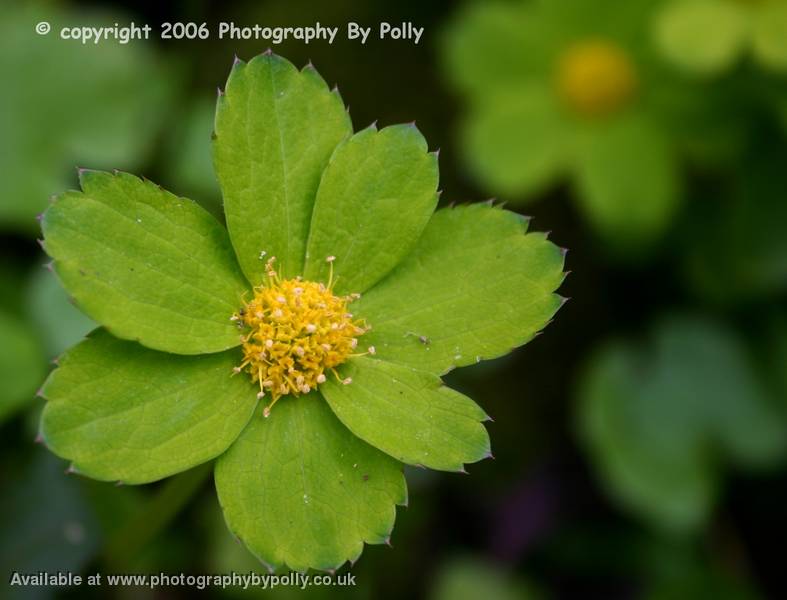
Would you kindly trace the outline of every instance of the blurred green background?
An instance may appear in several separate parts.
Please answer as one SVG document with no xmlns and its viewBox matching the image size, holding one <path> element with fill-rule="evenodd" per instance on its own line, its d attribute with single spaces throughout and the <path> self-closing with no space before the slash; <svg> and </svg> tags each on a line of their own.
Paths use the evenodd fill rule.
<svg viewBox="0 0 787 600">
<path fill-rule="evenodd" d="M 471 477 L 409 470 L 410 506 L 399 511 L 392 548 L 368 546 L 356 567 L 357 588 L 306 590 L 313 597 L 466 599 L 591 598 L 778 598 L 787 595 L 781 542 L 787 527 L 787 3 L 781 0 L 554 0 L 474 3 L 342 0 L 238 1 L 221 3 L 175 2 L 144 8 L 129 2 L 4 2 L 0 25 L 0 247 L 0 572 L 6 581 L 12 571 L 221 573 L 264 569 L 226 531 L 206 468 L 197 469 L 163 482 L 134 488 L 97 483 L 64 473 L 67 465 L 34 443 L 42 402 L 35 393 L 58 355 L 93 327 L 60 290 L 36 241 L 37 217 L 53 194 L 77 186 L 75 166 L 129 170 L 198 201 L 221 218 L 220 200 L 208 153 L 215 89 L 223 85 L 235 54 L 246 59 L 268 48 L 267 42 L 218 40 L 217 22 L 279 25 L 412 23 L 426 28 L 420 44 L 371 38 L 363 48 L 356 42 L 286 42 L 273 49 L 299 65 L 311 59 L 329 84 L 338 83 L 356 128 L 416 120 L 433 149 L 439 147 L 444 203 L 496 199 L 533 218 L 532 229 L 552 231 L 551 240 L 569 249 L 563 294 L 572 298 L 542 336 L 507 357 L 449 374 L 450 384 L 470 394 L 496 419 L 489 427 L 496 459 L 471 466 Z M 215 32 L 210 40 L 134 42 L 85 47 L 33 32 L 38 21 L 64 26 L 132 21 L 153 25 L 166 21 L 207 22 Z M 7 589 L 7 597 L 187 598 L 190 589 Z M 297 597 L 293 590 L 269 591 L 211 590 L 214 596 Z"/>
</svg>

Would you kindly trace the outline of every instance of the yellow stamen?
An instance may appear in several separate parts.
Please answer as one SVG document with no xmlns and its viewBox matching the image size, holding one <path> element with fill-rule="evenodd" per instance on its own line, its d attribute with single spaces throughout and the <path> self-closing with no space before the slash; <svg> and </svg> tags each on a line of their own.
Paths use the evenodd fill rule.
<svg viewBox="0 0 787 600">
<path fill-rule="evenodd" d="M 254 289 L 254 297 L 232 317 L 245 331 L 241 338 L 244 359 L 234 373 L 246 370 L 260 389 L 258 398 L 270 394 L 272 399 L 262 412 L 266 417 L 280 397 L 290 394 L 294 396 L 308 393 L 326 381 L 325 371 L 330 369 L 341 383 L 350 384 L 350 378 L 342 379 L 335 368 L 352 355 L 357 345 L 357 337 L 364 334 L 369 328 L 363 320 L 355 319 L 347 306 L 360 295 L 337 296 L 333 294 L 333 257 L 326 258 L 330 268 L 328 284 L 305 281 L 299 278 L 283 280 L 273 266 L 275 258 L 271 257 L 266 264 L 267 281 Z M 375 353 L 372 346 L 369 353 Z"/>
<path fill-rule="evenodd" d="M 574 44 L 560 55 L 556 69 L 555 82 L 558 94 L 564 103 L 574 112 L 585 117 L 603 117 L 619 111 L 630 103 L 637 91 L 638 81 L 636 70 L 627 52 L 614 42 L 603 39 L 587 39 Z"/>
</svg>

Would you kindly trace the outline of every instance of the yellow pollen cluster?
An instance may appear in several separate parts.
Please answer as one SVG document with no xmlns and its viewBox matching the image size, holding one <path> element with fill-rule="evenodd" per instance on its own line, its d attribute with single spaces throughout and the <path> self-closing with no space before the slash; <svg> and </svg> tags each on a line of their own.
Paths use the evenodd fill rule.
<svg viewBox="0 0 787 600">
<path fill-rule="evenodd" d="M 572 110 L 582 116 L 593 117 L 605 116 L 617 112 L 628 104 L 636 93 L 638 85 L 637 75 L 634 66 L 626 52 L 616 44 L 602 39 L 589 39 L 570 46 L 559 58 L 556 71 L 556 84 L 559 96 Z"/>
<path fill-rule="evenodd" d="M 358 342 L 357 337 L 365 333 L 369 328 L 363 321 L 355 319 L 348 309 L 349 303 L 358 298 L 358 294 L 337 297 L 333 292 L 333 257 L 327 257 L 332 269 L 328 284 L 305 281 L 299 278 L 282 280 L 273 266 L 275 257 L 266 262 L 267 280 L 261 285 L 254 288 L 254 298 L 230 318 L 245 332 L 241 336 L 243 355 L 243 361 L 233 372 L 247 371 L 260 389 L 258 399 L 270 394 L 272 401 L 264 408 L 264 416 L 269 416 L 271 408 L 280 397 L 289 394 L 296 396 L 308 393 L 326 380 L 327 374 L 331 373 L 344 384 L 352 383 L 349 378 L 341 379 L 335 368 L 351 356 L 375 353 L 373 346 L 363 353 L 354 354 Z"/>
</svg>

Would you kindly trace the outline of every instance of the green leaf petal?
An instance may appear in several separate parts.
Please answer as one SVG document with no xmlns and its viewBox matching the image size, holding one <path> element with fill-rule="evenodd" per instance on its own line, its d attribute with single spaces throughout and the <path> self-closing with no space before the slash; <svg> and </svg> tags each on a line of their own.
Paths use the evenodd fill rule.
<svg viewBox="0 0 787 600">
<path fill-rule="evenodd" d="M 378 131 L 372 126 L 356 134 L 336 150 L 322 178 L 315 203 L 307 249 L 304 277 L 311 280 L 327 280 L 328 268 L 326 257 L 335 256 L 336 289 L 341 292 L 363 292 L 389 272 L 409 251 L 423 230 L 437 203 L 438 168 L 436 154 L 429 154 L 426 141 L 414 125 L 395 125 Z"/>
<path fill-rule="evenodd" d="M 655 36 L 656 42 L 665 57 L 676 65 L 688 70 L 703 74 L 716 74 L 729 67 L 740 55 L 747 40 L 748 32 L 748 21 L 747 8 L 734 2 L 714 0 L 678 0 L 667 4 L 658 15 L 655 24 Z"/>
<path fill-rule="evenodd" d="M 132 342 L 119 340 L 103 330 L 97 330 L 89 338 L 66 353 L 45 385 L 43 392 L 48 400 L 42 418 L 42 434 L 47 445 L 56 454 L 73 462 L 75 470 L 95 479 L 140 483 L 154 481 L 185 470 L 214 458 L 226 450 L 248 422 L 257 403 L 255 391 L 247 377 L 230 377 L 239 357 L 232 351 L 197 357 L 178 356 L 150 350 Z"/>
<path fill-rule="evenodd" d="M 342 377 L 349 376 L 352 381 L 348 386 L 330 378 L 319 389 L 339 419 L 357 436 L 402 462 L 446 471 L 464 471 L 464 464 L 478 461 L 491 455 L 488 434 L 481 422 L 489 418 L 483 410 L 469 398 L 443 385 L 439 376 L 375 359 L 360 357 L 350 361 L 341 368 Z"/>
<path fill-rule="evenodd" d="M 301 274 L 313 205 L 320 178 L 336 145 L 352 133 L 351 122 L 339 95 L 331 92 L 314 68 L 308 65 L 301 72 L 285 59 L 271 53 L 253 58 L 248 64 L 238 62 L 231 72 L 224 95 L 220 96 L 217 107 L 213 151 L 215 168 L 223 192 L 228 228 L 243 271 L 253 284 L 263 281 L 265 260 L 260 260 L 261 251 L 277 257 L 284 276 L 290 277 Z"/>
<path fill-rule="evenodd" d="M 195 354 L 220 351 L 240 344 L 239 334 L 230 317 L 238 308 L 247 285 L 233 255 L 226 230 L 205 211 L 189 200 L 177 197 L 148 182 L 125 173 L 113 174 L 83 170 L 81 177 L 83 192 L 69 192 L 60 197 L 45 213 L 43 228 L 47 253 L 54 258 L 56 271 L 66 289 L 89 316 L 123 338 L 136 340 L 150 348 L 182 354 Z"/>
<path fill-rule="evenodd" d="M 787 71 L 787 4 L 779 1 L 765 2 L 761 7 L 757 7 L 754 20 L 753 43 L 755 54 L 765 66 L 778 71 Z"/>
<path fill-rule="evenodd" d="M 20 319 L 4 312 L 0 311 L 0 382 L 0 423 L 31 400 L 44 374 L 45 361 L 43 352 L 32 328 Z"/>
<path fill-rule="evenodd" d="M 346 560 L 354 561 L 361 554 L 364 542 L 374 544 L 387 541 L 394 523 L 396 504 L 406 503 L 406 487 L 400 464 L 363 442 L 343 427 L 318 395 L 314 393 L 306 396 L 284 398 L 276 405 L 268 420 L 257 414 L 234 445 L 217 461 L 215 475 L 217 492 L 229 527 L 257 557 L 272 567 L 284 565 L 296 570 L 339 568 Z"/>
<path fill-rule="evenodd" d="M 661 324 L 652 348 L 645 351 L 623 344 L 613 344 L 600 351 L 593 360 L 580 388 L 582 432 L 599 471 L 613 494 L 628 506 L 665 529 L 691 531 L 700 526 L 709 514 L 722 460 L 748 467 L 769 466 L 784 457 L 787 429 L 752 369 L 737 339 L 714 323 L 691 317 L 673 318 Z"/>
<path fill-rule="evenodd" d="M 578 157 L 578 191 L 580 204 L 590 222 L 603 237 L 620 250 L 643 249 L 664 231 L 677 207 L 680 195 L 678 171 L 674 150 L 657 125 L 644 115 L 630 115 L 611 122 L 600 124 L 585 135 Z"/>
<path fill-rule="evenodd" d="M 469 115 L 463 127 L 464 152 L 467 162 L 480 180 L 488 185 L 499 194 L 513 196 L 534 194 L 551 185 L 566 168 L 571 151 L 571 138 L 569 126 L 565 122 L 553 92 L 548 86 L 535 84 L 530 86 L 487 95 Z"/>
<path fill-rule="evenodd" d="M 359 340 L 364 346 L 373 345 L 381 359 L 436 373 L 506 354 L 514 347 L 524 344 L 548 323 L 563 301 L 554 292 L 563 280 L 563 253 L 541 233 L 525 234 L 527 222 L 514 213 L 485 205 L 477 204 L 437 211 L 410 256 L 385 279 L 352 305 L 353 312 L 366 319 L 373 329 Z"/>
</svg>

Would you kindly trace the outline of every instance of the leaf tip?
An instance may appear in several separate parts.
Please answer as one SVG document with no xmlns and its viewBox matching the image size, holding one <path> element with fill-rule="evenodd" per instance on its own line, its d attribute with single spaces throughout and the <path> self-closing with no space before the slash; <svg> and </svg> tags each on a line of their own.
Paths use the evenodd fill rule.
<svg viewBox="0 0 787 600">
<path fill-rule="evenodd" d="M 87 179 L 98 172 L 96 170 L 80 167 L 76 167 L 77 172 L 79 181 L 82 188 L 84 189 L 85 185 Z"/>
</svg>

